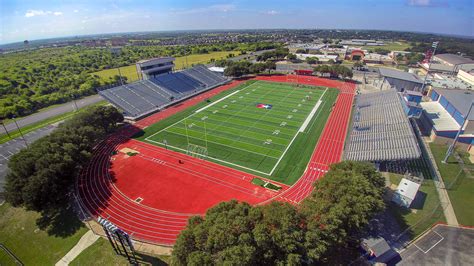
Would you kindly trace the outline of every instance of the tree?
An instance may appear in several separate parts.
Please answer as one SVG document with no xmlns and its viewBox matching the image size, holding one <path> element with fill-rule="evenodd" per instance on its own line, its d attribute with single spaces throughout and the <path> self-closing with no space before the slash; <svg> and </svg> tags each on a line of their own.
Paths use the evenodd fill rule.
<svg viewBox="0 0 474 266">
<path fill-rule="evenodd" d="M 28 147 L 13 155 L 8 164 L 10 171 L 6 177 L 5 194 L 6 200 L 14 206 L 22 206 L 29 210 L 40 212 L 42 215 L 41 219 L 55 217 L 63 210 L 69 208 L 69 201 L 70 192 L 74 185 L 74 181 L 82 166 L 89 161 L 93 146 L 107 134 L 115 130 L 118 122 L 123 121 L 123 116 L 113 107 L 99 106 L 79 114 L 63 123 L 49 135 L 34 142 Z"/>
<path fill-rule="evenodd" d="M 293 61 L 297 60 L 297 56 L 294 54 L 291 53 L 287 55 L 287 60 L 292 61 Z"/>
<path fill-rule="evenodd" d="M 297 208 L 290 204 L 274 202 L 268 205 L 252 207 L 248 204 L 235 201 L 221 203 L 208 210 L 205 217 L 197 216 L 191 217 L 186 228 L 179 236 L 173 250 L 173 262 L 177 265 L 197 264 L 202 265 L 289 265 L 312 264 L 334 264 L 334 258 L 340 258 L 342 253 L 346 264 L 352 259 L 349 255 L 358 241 L 355 237 L 367 224 L 374 214 L 381 210 L 384 206 L 382 198 L 384 179 L 370 163 L 343 162 L 331 166 L 329 172 L 319 181 L 315 183 L 313 193 Z"/>
<path fill-rule="evenodd" d="M 305 59 L 308 64 L 317 64 L 319 60 L 317 57 L 308 57 Z"/>
</svg>

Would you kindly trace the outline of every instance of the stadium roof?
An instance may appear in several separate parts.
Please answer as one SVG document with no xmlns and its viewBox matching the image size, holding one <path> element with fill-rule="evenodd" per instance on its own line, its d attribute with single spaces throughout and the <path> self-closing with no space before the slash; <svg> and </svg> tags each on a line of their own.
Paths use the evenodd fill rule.
<svg viewBox="0 0 474 266">
<path fill-rule="evenodd" d="M 397 70 L 386 68 L 379 68 L 379 72 L 382 76 L 391 78 L 403 80 L 417 83 L 421 84 L 424 82 L 423 81 L 419 79 L 417 75 L 415 75 L 415 74 Z"/>
<path fill-rule="evenodd" d="M 373 93 L 358 95 L 356 99 L 356 104 L 353 121 L 353 126 L 345 153 L 345 158 L 349 160 L 364 161 L 384 161 L 414 159 L 421 157 L 421 152 L 416 138 L 410 123 L 402 107 L 400 97 L 394 89 L 382 91 Z"/>
<path fill-rule="evenodd" d="M 468 64 L 474 64 L 474 60 L 457 55 L 453 54 L 439 54 L 434 56 L 453 65 Z"/>
<path fill-rule="evenodd" d="M 462 114 L 465 119 L 471 105 L 474 101 L 474 93 L 473 91 L 458 89 L 445 89 L 435 88 L 435 91 L 439 94 L 443 96 Z M 472 110 L 468 120 L 474 120 L 474 113 Z"/>
<path fill-rule="evenodd" d="M 437 102 L 433 101 L 434 102 L 421 102 L 420 104 L 423 109 L 427 115 L 427 116 L 431 121 L 435 130 L 438 131 L 454 131 L 459 130 L 460 126 L 452 116 Z"/>
</svg>

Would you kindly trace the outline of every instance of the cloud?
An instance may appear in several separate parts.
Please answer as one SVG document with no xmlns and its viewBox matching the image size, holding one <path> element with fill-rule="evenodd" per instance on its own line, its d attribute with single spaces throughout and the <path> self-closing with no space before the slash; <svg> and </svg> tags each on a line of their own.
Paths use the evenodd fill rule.
<svg viewBox="0 0 474 266">
<path fill-rule="evenodd" d="M 273 15 L 271 16 L 276 15 L 280 14 L 280 12 L 278 11 L 272 10 L 270 10 L 263 13 L 267 15 Z"/>
<path fill-rule="evenodd" d="M 448 6 L 448 2 L 447 1 L 437 0 L 408 0 L 407 3 L 409 6 L 422 7 L 446 7 Z"/>
<path fill-rule="evenodd" d="M 35 10 L 29 10 L 25 13 L 25 17 L 30 18 L 30 17 L 41 16 L 45 16 L 50 15 L 59 16 L 63 15 L 63 13 L 58 11 L 53 11 Z"/>
<path fill-rule="evenodd" d="M 181 15 L 196 14 L 210 12 L 215 12 L 226 13 L 232 11 L 236 9 L 236 6 L 232 4 L 220 4 L 218 5 L 213 5 L 205 7 L 196 8 L 183 10 L 173 10 L 172 13 L 174 14 Z"/>
<path fill-rule="evenodd" d="M 76 9 L 72 11 L 75 13 L 78 13 L 80 11 Z"/>
</svg>

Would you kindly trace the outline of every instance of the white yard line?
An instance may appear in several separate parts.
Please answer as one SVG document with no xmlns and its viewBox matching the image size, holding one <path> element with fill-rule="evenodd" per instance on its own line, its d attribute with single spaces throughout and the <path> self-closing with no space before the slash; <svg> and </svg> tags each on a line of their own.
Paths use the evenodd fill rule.
<svg viewBox="0 0 474 266">
<path fill-rule="evenodd" d="M 294 136 L 291 141 L 286 148 L 280 158 L 276 163 L 272 169 L 270 173 L 271 176 L 276 169 L 280 162 L 283 158 L 291 146 L 294 140 L 295 140 L 299 133 L 304 131 L 299 130 Z M 322 97 L 327 90 L 327 88 L 322 95 L 320 97 L 315 107 L 316 109 L 313 108 L 313 110 L 311 112 L 316 112 L 318 109 L 321 102 Z M 308 122 L 311 121 L 312 117 L 313 117 L 314 113 L 312 114 L 310 113 L 311 117 Z M 305 122 L 306 124 L 306 121 Z M 305 127 L 306 129 L 306 126 Z"/>
<path fill-rule="evenodd" d="M 195 111 L 194 113 L 198 113 L 218 103 L 228 98 L 229 97 L 230 97 L 239 92 L 241 91 L 239 90 L 238 90 L 234 92 L 214 102 L 200 109 Z"/>
<path fill-rule="evenodd" d="M 309 114 L 301 126 L 298 132 L 304 132 L 308 124 L 309 124 L 319 107 L 322 102 L 322 100 L 321 100 L 325 93 L 326 93 L 327 89 L 326 89 L 320 97 L 318 101 Z"/>
</svg>

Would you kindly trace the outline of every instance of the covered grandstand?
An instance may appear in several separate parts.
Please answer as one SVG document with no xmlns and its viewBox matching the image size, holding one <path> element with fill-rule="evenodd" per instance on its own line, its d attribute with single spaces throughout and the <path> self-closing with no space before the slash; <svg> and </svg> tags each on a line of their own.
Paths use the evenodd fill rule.
<svg viewBox="0 0 474 266">
<path fill-rule="evenodd" d="M 400 95 L 393 89 L 373 93 L 357 95 L 353 119 L 353 125 L 345 152 L 345 158 L 349 160 L 379 162 L 418 159 L 421 155 L 421 151 L 412 127 L 402 107 Z"/>
<path fill-rule="evenodd" d="M 161 109 L 205 91 L 223 84 L 229 81 L 227 78 L 208 70 L 204 65 L 199 65 L 194 67 L 177 72 L 164 74 L 152 77 L 146 80 L 142 80 L 132 83 L 100 91 L 99 94 L 117 107 L 123 110 L 124 115 L 127 119 L 134 120 L 155 112 Z"/>
</svg>

